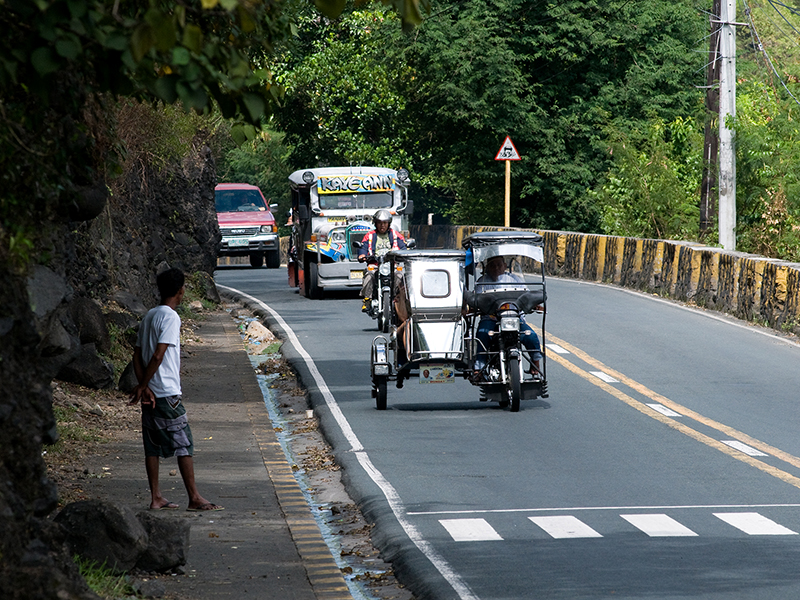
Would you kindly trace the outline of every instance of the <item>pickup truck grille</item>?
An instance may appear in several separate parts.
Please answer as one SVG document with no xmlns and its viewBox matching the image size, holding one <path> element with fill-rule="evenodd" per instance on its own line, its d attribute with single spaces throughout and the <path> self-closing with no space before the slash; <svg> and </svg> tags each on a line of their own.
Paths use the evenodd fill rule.
<svg viewBox="0 0 800 600">
<path fill-rule="evenodd" d="M 252 227 L 228 227 L 220 229 L 222 236 L 228 237 L 235 236 L 251 236 L 259 234 L 259 226 L 254 226 Z"/>
</svg>

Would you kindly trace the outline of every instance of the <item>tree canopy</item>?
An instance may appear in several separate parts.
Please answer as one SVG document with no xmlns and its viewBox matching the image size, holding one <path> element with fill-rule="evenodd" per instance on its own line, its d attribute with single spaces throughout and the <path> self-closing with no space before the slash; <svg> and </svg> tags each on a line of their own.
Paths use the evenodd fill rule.
<svg viewBox="0 0 800 600">
<path fill-rule="evenodd" d="M 701 111 L 700 95 L 693 85 L 702 83 L 703 55 L 693 51 L 705 35 L 705 20 L 692 3 L 682 0 L 666 5 L 655 0 L 570 1 L 557 3 L 521 0 L 490 0 L 468 3 L 442 0 L 432 3 L 430 13 L 412 35 L 403 34 L 389 15 L 347 11 L 338 21 L 307 19 L 301 23 L 300 42 L 283 54 L 275 69 L 292 98 L 275 116 L 296 150 L 292 160 L 330 164 L 380 160 L 410 167 L 415 180 L 422 184 L 423 211 L 434 206 L 457 222 L 502 223 L 503 167 L 493 159 L 505 136 L 510 134 L 523 159 L 512 167 L 513 225 L 598 230 L 601 212 L 586 203 L 586 195 L 611 164 L 604 131 L 610 126 L 624 130 L 646 129 L 647 120 L 655 117 L 666 122 Z"/>
</svg>

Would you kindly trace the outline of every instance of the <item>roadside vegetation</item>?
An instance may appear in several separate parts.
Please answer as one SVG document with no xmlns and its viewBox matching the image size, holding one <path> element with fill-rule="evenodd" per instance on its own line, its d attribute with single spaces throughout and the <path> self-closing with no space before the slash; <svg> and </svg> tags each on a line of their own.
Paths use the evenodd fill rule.
<svg viewBox="0 0 800 600">
<path fill-rule="evenodd" d="M 338 20 L 320 19 L 310 6 L 299 8 L 296 34 L 279 47 L 269 64 L 286 95 L 269 119 L 267 133 L 219 157 L 219 175 L 230 182 L 236 178 L 270 188 L 270 197 L 286 204 L 283 173 L 315 165 L 373 164 L 411 169 L 416 222 L 442 223 L 502 225 L 503 167 L 493 158 L 505 135 L 510 135 L 524 160 L 512 164 L 512 226 L 570 230 L 647 238 L 680 239 L 716 244 L 716 188 L 711 193 L 711 228 L 700 230 L 700 198 L 704 164 L 704 125 L 716 132 L 718 120 L 704 105 L 710 8 L 681 0 L 668 6 L 658 2 L 568 2 L 550 6 L 514 0 L 499 0 L 469 4 L 441 0 L 411 35 L 404 33 L 395 14 L 379 5 L 348 5 Z M 796 55 L 800 24 L 796 9 L 761 1 L 748 2 L 750 27 L 737 27 L 737 117 L 732 124 L 736 131 L 738 250 L 795 261 L 800 259 L 800 137 L 796 121 L 800 110 L 800 72 Z"/>
<path fill-rule="evenodd" d="M 190 145 L 207 144 L 216 158 L 219 180 L 257 184 L 278 208 L 280 226 L 289 208 L 285 180 L 291 170 L 319 165 L 372 164 L 411 169 L 417 222 L 468 224 L 503 224 L 504 169 L 493 157 L 506 134 L 511 136 L 523 159 L 512 164 L 512 225 L 670 239 L 700 240 L 699 213 L 704 125 L 716 118 L 704 106 L 710 4 L 579 0 L 550 4 L 513 0 L 360 3 L 287 1 L 270 4 L 240 0 L 125 4 L 93 0 L 44 0 L 4 3 L 0 16 L 14 34 L 2 43 L 0 165 L 7 178 L 0 204 L 1 243 L 13 266 L 47 259 L 37 241 L 39 219 L 73 214 L 87 188 L 114 188 L 114 181 L 130 169 L 165 166 Z M 753 27 L 737 27 L 737 201 L 739 250 L 798 260 L 800 141 L 796 118 L 800 111 L 800 71 L 796 57 L 800 21 L 793 7 L 755 0 L 747 3 L 746 19 Z M 717 243 L 713 224 L 703 241 Z"/>
</svg>

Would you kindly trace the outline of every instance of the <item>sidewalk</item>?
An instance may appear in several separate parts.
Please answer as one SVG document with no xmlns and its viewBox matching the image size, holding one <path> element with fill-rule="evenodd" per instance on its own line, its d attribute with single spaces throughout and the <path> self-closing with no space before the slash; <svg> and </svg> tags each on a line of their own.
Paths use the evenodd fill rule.
<svg viewBox="0 0 800 600">
<path fill-rule="evenodd" d="M 184 600 L 212 600 L 234 598 L 289 600 L 353 600 L 350 591 L 324 540 L 276 438 L 253 369 L 231 317 L 224 311 L 215 311 L 196 330 L 203 343 L 184 346 L 182 354 L 182 380 L 183 396 L 194 438 L 196 481 L 201 494 L 212 502 L 225 506 L 225 511 L 206 513 L 185 512 L 187 497 L 180 478 L 175 458 L 162 461 L 160 480 L 165 497 L 181 506 L 177 511 L 164 511 L 164 517 L 190 520 L 191 539 L 183 574 L 159 579 L 165 584 L 168 597 Z M 149 499 L 141 440 L 137 435 L 114 444 L 108 456 L 98 459 L 110 465 L 110 476 L 86 481 L 93 496 L 126 503 L 136 512 L 148 507 Z"/>
</svg>

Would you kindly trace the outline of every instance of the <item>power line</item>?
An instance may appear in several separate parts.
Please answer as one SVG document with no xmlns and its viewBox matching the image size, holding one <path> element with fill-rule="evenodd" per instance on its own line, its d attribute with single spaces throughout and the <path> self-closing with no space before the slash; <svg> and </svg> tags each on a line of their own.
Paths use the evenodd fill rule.
<svg viewBox="0 0 800 600">
<path fill-rule="evenodd" d="M 742 0 L 742 2 L 745 7 L 745 13 L 748 19 L 751 33 L 755 38 L 757 43 L 756 47 L 763 55 L 773 73 L 794 102 L 800 105 L 800 100 L 798 100 L 785 83 L 775 67 L 763 44 L 753 21 L 751 10 L 747 4 L 747 0 Z"/>
</svg>

